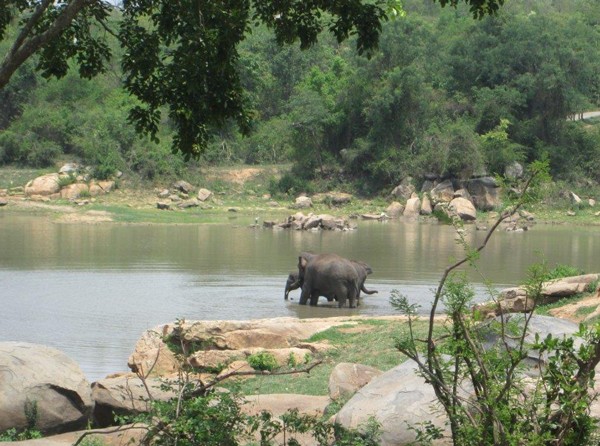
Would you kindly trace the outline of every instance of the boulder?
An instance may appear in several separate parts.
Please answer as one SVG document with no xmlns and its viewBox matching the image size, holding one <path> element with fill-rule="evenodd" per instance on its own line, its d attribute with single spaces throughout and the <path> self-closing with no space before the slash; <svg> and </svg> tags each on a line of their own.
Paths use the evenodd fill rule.
<svg viewBox="0 0 600 446">
<path fill-rule="evenodd" d="M 529 321 L 528 328 L 525 338 L 526 344 L 531 344 L 535 341 L 536 333 L 540 339 L 544 339 L 549 335 L 556 337 L 572 337 L 579 329 L 579 324 L 566 320 L 548 316 L 533 315 Z M 519 337 L 508 334 L 502 342 L 496 330 L 485 330 L 485 324 L 482 328 L 483 342 L 484 348 L 488 349 L 494 347 L 506 348 L 503 346 L 515 347 L 519 341 Z M 525 359 L 525 364 L 532 368 L 531 373 L 535 374 L 535 370 L 540 361 L 540 356 L 538 351 L 534 350 L 529 350 Z M 510 314 L 502 316 L 505 323 L 517 327 L 522 327 L 526 316 L 522 314 Z M 495 319 L 500 323 L 500 315 Z M 543 360 L 548 357 L 544 355 L 541 359 Z"/>
<path fill-rule="evenodd" d="M 313 206 L 312 200 L 309 197 L 305 196 L 301 196 L 296 198 L 295 202 L 294 207 L 300 209 L 309 208 Z"/>
<path fill-rule="evenodd" d="M 170 194 L 170 191 L 167 189 L 163 189 L 157 192 L 157 197 L 163 199 L 168 198 Z"/>
<path fill-rule="evenodd" d="M 178 208 L 185 209 L 199 206 L 199 202 L 198 200 L 194 198 L 194 199 L 187 200 L 179 202 L 177 205 Z"/>
<path fill-rule="evenodd" d="M 309 216 L 306 220 L 304 220 L 302 227 L 306 230 L 315 229 L 320 227 L 321 220 L 319 216 L 311 215 L 313 216 Z"/>
<path fill-rule="evenodd" d="M 493 317 L 503 313 L 513 313 L 528 312 L 533 309 L 533 300 L 527 297 L 526 289 L 523 287 L 512 287 L 501 290 L 498 296 L 497 302 L 489 302 L 474 306 L 474 310 L 480 312 L 483 318 Z M 564 297 L 567 297 L 582 293 L 588 289 L 590 284 L 600 279 L 600 274 L 584 274 L 586 275 L 573 276 L 550 281 L 542 283 L 541 296 L 537 304 L 546 304 L 553 303 Z"/>
<path fill-rule="evenodd" d="M 416 190 L 414 185 L 412 183 L 412 177 L 408 177 L 402 180 L 401 184 L 397 186 L 392 190 L 391 195 L 393 197 L 405 200 L 409 199 Z"/>
<path fill-rule="evenodd" d="M 433 211 L 431 201 L 428 195 L 424 194 L 422 199 L 420 213 L 422 215 L 431 215 Z"/>
<path fill-rule="evenodd" d="M 426 383 L 424 379 L 416 373 L 416 364 L 411 361 L 407 361 L 402 364 L 374 378 L 357 392 L 343 407 L 335 417 L 334 421 L 347 428 L 356 428 L 367 421 L 372 415 L 381 425 L 382 435 L 380 441 L 380 446 L 394 446 L 411 444 L 416 441 L 415 433 L 408 428 L 429 420 L 448 435 L 447 418 L 438 403 L 432 386 Z"/>
<path fill-rule="evenodd" d="M 386 214 L 391 218 L 398 218 L 403 214 L 405 206 L 403 205 L 397 201 L 393 201 L 386 209 Z"/>
<path fill-rule="evenodd" d="M 0 433 L 11 428 L 23 429 L 29 426 L 24 408 L 34 405 L 37 410 L 36 429 L 46 434 L 59 433 L 84 428 L 90 419 L 93 406 L 90 385 L 78 364 L 63 353 L 51 347 L 21 342 L 0 342 Z"/>
<path fill-rule="evenodd" d="M 327 214 L 318 215 L 321 221 L 321 228 L 328 230 L 342 230 L 348 226 L 347 221 L 342 218 L 335 217 Z"/>
<path fill-rule="evenodd" d="M 173 189 L 182 192 L 186 194 L 190 194 L 194 189 L 194 187 L 189 183 L 185 181 L 181 180 L 179 180 L 173 184 Z"/>
<path fill-rule="evenodd" d="M 454 197 L 454 188 L 452 183 L 449 179 L 440 183 L 431 190 L 430 194 L 431 198 L 435 203 L 440 202 L 450 202 Z"/>
<path fill-rule="evenodd" d="M 109 180 L 102 180 L 97 182 L 97 185 L 106 193 L 112 192 L 116 187 L 116 185 L 115 181 Z"/>
<path fill-rule="evenodd" d="M 8 205 L 8 199 L 4 198 L 0 198 L 0 207 L 2 207 Z"/>
<path fill-rule="evenodd" d="M 170 204 L 163 202 L 157 202 L 157 209 L 162 210 L 169 210 L 171 209 Z"/>
<path fill-rule="evenodd" d="M 51 173 L 38 177 L 33 180 L 29 181 L 26 185 L 24 191 L 26 196 L 30 196 L 34 195 L 45 196 L 51 195 L 60 192 L 59 179 L 59 173 Z"/>
<path fill-rule="evenodd" d="M 464 198 L 459 197 L 452 200 L 449 205 L 449 211 L 460 218 L 465 221 L 471 221 L 476 219 L 476 210 L 473 204 L 468 200 Z"/>
<path fill-rule="evenodd" d="M 420 213 L 421 205 L 421 200 L 417 197 L 411 197 L 413 198 L 408 199 L 403 215 L 405 217 L 418 217 Z"/>
<path fill-rule="evenodd" d="M 203 188 L 202 188 L 198 190 L 197 199 L 202 202 L 203 202 L 209 199 L 213 196 L 213 192 L 207 189 Z"/>
<path fill-rule="evenodd" d="M 58 173 L 61 174 L 69 175 L 74 176 L 78 173 L 80 168 L 78 167 L 80 166 L 75 163 L 66 163 L 59 169 Z"/>
<path fill-rule="evenodd" d="M 329 397 L 333 400 L 352 396 L 357 391 L 365 385 L 369 383 L 373 378 L 382 374 L 383 372 L 373 367 L 359 364 L 347 363 L 340 363 L 335 366 L 330 375 L 328 387 L 329 391 Z"/>
<path fill-rule="evenodd" d="M 119 376 L 102 379 L 92 384 L 92 397 L 95 403 L 94 412 L 94 419 L 96 427 L 104 427 L 115 425 L 114 415 L 133 415 L 149 411 L 150 398 L 157 401 L 166 401 L 177 396 L 175 379 L 171 379 L 150 377 L 145 380 L 145 385 L 138 376 L 131 373 Z M 165 390 L 171 382 L 174 390 Z"/>
<path fill-rule="evenodd" d="M 471 195 L 471 199 L 476 208 L 480 210 L 487 211 L 493 210 L 500 205 L 499 186 L 493 177 L 483 177 L 470 180 L 466 183 L 466 188 Z"/>
<path fill-rule="evenodd" d="M 74 183 L 66 186 L 61 189 L 60 194 L 61 198 L 73 200 L 78 198 L 82 195 L 88 194 L 90 190 L 87 184 L 83 183 Z"/>
<path fill-rule="evenodd" d="M 353 197 L 351 194 L 342 192 L 331 192 L 327 194 L 326 195 L 326 199 L 333 205 L 337 206 L 347 204 L 351 202 Z"/>
</svg>

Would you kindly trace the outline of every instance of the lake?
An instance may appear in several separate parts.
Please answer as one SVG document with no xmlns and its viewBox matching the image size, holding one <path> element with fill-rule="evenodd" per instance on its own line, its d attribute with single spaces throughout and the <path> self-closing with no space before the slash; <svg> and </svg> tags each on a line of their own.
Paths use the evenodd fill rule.
<svg viewBox="0 0 600 446">
<path fill-rule="evenodd" d="M 0 341 L 24 341 L 50 345 L 63 351 L 79 363 L 91 382 L 110 373 L 127 370 L 127 359 L 143 331 L 179 318 L 210 320 L 233 319 L 239 320 L 288 316 L 304 318 L 346 315 L 382 315 L 396 313 L 388 302 L 392 290 L 397 290 L 426 309 L 432 299 L 432 291 L 449 262 L 463 253 L 452 227 L 438 224 L 398 221 L 357 221 L 358 229 L 345 232 L 307 232 L 253 228 L 254 217 L 230 217 L 217 224 L 168 225 L 84 224 L 56 223 L 45 217 L 0 212 L 0 303 L 3 317 L 0 326 Z M 569 264 L 588 272 L 600 272 L 600 228 L 536 225 L 530 231 L 519 233 L 499 231 L 493 236 L 478 265 L 479 271 L 468 271 L 479 300 L 486 299 L 484 281 L 489 280 L 497 288 L 516 285 L 526 277 L 528 266 L 544 258 L 550 265 Z M 337 309 L 321 297 L 318 307 L 298 306 L 299 290 L 291 292 L 292 301 L 283 300 L 286 275 L 295 269 L 300 251 L 331 252 L 369 263 L 375 272 L 366 281 L 367 288 L 379 290 L 378 294 L 362 297 L 359 309 Z M 481 242 L 486 234 L 467 224 L 465 238 L 473 245 Z"/>
</svg>

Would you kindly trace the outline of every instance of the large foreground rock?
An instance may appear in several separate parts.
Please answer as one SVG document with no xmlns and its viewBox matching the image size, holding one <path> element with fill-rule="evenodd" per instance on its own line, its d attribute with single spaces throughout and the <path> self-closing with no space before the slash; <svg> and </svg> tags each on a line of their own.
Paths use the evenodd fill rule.
<svg viewBox="0 0 600 446">
<path fill-rule="evenodd" d="M 288 349 L 294 347 L 314 349 L 318 347 L 301 342 L 314 334 L 336 325 L 351 323 L 347 318 L 305 319 L 287 318 L 279 318 L 244 321 L 186 321 L 179 327 L 173 323 L 145 331 L 136 344 L 134 353 L 130 357 L 128 363 L 132 371 L 139 371 L 145 374 L 151 370 L 154 375 L 167 375 L 178 371 L 179 367 L 178 361 L 163 341 L 163 338 L 176 335 L 186 344 L 203 345 L 203 350 L 236 351 L 241 357 L 245 357 L 244 350 L 253 348 L 276 349 Z"/>
<path fill-rule="evenodd" d="M 410 360 L 377 377 L 357 392 L 346 404 L 335 417 L 335 421 L 348 428 L 356 428 L 367 421 L 372 415 L 381 425 L 382 434 L 381 441 L 381 446 L 390 446 L 407 445 L 416 440 L 414 432 L 408 429 L 409 425 L 415 426 L 425 421 L 430 421 L 439 428 L 446 430 L 445 422 L 447 418 L 438 404 L 432 387 L 425 383 L 424 379 L 415 373 L 416 365 Z M 446 444 L 442 442 L 434 444 Z"/>
<path fill-rule="evenodd" d="M 328 388 L 330 398 L 334 400 L 351 396 L 362 387 L 367 384 L 374 378 L 384 373 L 373 367 L 359 364 L 349 363 L 340 363 L 335 366 L 330 375 Z"/>
<path fill-rule="evenodd" d="M 78 364 L 58 350 L 45 346 L 20 342 L 1 342 L 0 347 L 0 432 L 13 428 L 24 429 L 28 425 L 24 408 L 29 405 L 35 405 L 37 409 L 37 422 L 35 427 L 43 433 L 59 433 L 84 428 L 90 418 L 93 405 L 90 386 Z"/>
<path fill-rule="evenodd" d="M 96 427 L 107 427 L 115 424 L 114 415 L 133 415 L 148 411 L 150 407 L 150 400 L 165 401 L 177 397 L 176 379 L 148 377 L 145 384 L 135 375 L 128 374 L 104 379 L 92 383 L 92 397 L 95 402 L 94 413 L 94 419 Z M 170 386 L 172 390 L 166 390 Z"/>
</svg>

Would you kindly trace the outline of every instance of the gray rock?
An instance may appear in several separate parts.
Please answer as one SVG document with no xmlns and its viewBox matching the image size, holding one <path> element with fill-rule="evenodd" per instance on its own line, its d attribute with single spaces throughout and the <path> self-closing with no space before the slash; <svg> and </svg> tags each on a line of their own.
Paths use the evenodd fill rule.
<svg viewBox="0 0 600 446">
<path fill-rule="evenodd" d="M 163 198 L 161 199 L 168 198 L 170 194 L 170 191 L 167 189 L 161 189 L 157 194 L 158 198 Z"/>
<path fill-rule="evenodd" d="M 173 184 L 173 188 L 178 191 L 188 194 L 192 192 L 194 188 L 191 184 L 185 181 L 181 180 L 179 180 Z"/>
<path fill-rule="evenodd" d="M 157 202 L 157 209 L 164 210 L 169 210 L 171 209 L 170 204 L 162 202 Z"/>
<path fill-rule="evenodd" d="M 362 387 L 367 384 L 375 377 L 384 373 L 373 367 L 359 364 L 347 363 L 338 363 L 330 374 L 328 387 L 329 391 L 329 395 L 332 400 L 351 396 Z"/>
<path fill-rule="evenodd" d="M 308 217 L 303 223 L 303 229 L 307 230 L 317 228 L 321 227 L 320 226 L 321 220 L 319 216 L 313 216 L 315 215 Z"/>
<path fill-rule="evenodd" d="M 499 187 L 496 181 L 493 177 L 481 177 L 483 178 L 478 178 L 467 181 L 466 188 L 471 195 L 472 201 L 476 208 L 485 211 L 489 211 L 500 206 Z"/>
<path fill-rule="evenodd" d="M 403 179 L 400 185 L 397 186 L 392 190 L 391 195 L 394 197 L 406 200 L 409 199 L 416 190 L 414 185 L 412 183 L 412 177 L 408 177 Z"/>
<path fill-rule="evenodd" d="M 195 199 L 187 200 L 183 201 L 177 204 L 177 207 L 182 208 L 180 209 L 185 209 L 199 206 L 199 202 L 198 200 L 194 198 Z"/>
<path fill-rule="evenodd" d="M 309 197 L 303 196 L 301 196 L 296 198 L 295 202 L 294 207 L 299 209 L 308 208 L 312 207 L 313 205 L 312 201 Z"/>
<path fill-rule="evenodd" d="M 67 163 L 62 166 L 59 170 L 59 174 L 75 175 L 77 174 L 79 170 L 79 166 L 77 164 L 73 163 Z"/>
<path fill-rule="evenodd" d="M 0 432 L 13 428 L 22 429 L 27 427 L 27 420 L 24 409 L 26 405 L 33 404 L 37 407 L 37 419 L 36 428 L 46 434 L 57 433 L 84 428 L 90 418 L 93 406 L 90 385 L 78 364 L 58 350 L 46 346 L 20 342 L 1 342 L 0 347 Z"/>
<path fill-rule="evenodd" d="M 361 424 L 367 422 L 372 415 L 381 425 L 382 434 L 380 446 L 391 446 L 406 445 L 417 440 L 414 432 L 408 429 L 409 425 L 415 426 L 424 421 L 430 421 L 436 426 L 447 432 L 446 422 L 447 418 L 437 401 L 433 388 L 421 377 L 415 373 L 416 365 L 412 361 L 408 361 L 374 378 L 357 392 L 344 406 L 335 417 L 335 421 L 348 428 L 356 428 Z"/>
<path fill-rule="evenodd" d="M 572 337 L 579 329 L 578 324 L 567 320 L 547 316 L 533 315 L 530 320 L 525 338 L 526 344 L 532 344 L 535 340 L 536 333 L 542 340 L 551 334 L 554 337 Z M 516 347 L 519 338 L 509 334 L 502 343 L 496 330 L 487 330 L 482 325 L 483 343 L 484 347 L 488 349 L 494 347 L 498 347 L 503 348 L 504 343 L 510 347 Z M 529 374 L 535 374 L 539 363 L 540 358 L 539 353 L 535 350 L 529 350 L 524 363 L 531 367 Z M 517 326 L 522 327 L 526 316 L 522 314 L 510 314 L 502 316 L 505 323 Z M 500 315 L 495 320 L 500 322 Z M 543 356 L 541 360 L 545 360 L 547 356 Z"/>
<path fill-rule="evenodd" d="M 0 198 L 0 207 L 8 205 L 8 199 L 4 198 Z"/>
<path fill-rule="evenodd" d="M 430 193 L 431 199 L 435 202 L 450 202 L 454 197 L 454 188 L 452 183 L 449 179 L 440 183 L 432 189 Z"/>
</svg>

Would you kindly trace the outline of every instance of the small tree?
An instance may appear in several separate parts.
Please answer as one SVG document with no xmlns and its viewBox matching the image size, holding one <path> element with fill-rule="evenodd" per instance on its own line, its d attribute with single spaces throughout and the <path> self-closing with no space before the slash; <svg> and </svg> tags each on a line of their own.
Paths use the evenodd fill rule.
<svg viewBox="0 0 600 446">
<path fill-rule="evenodd" d="M 428 336 L 422 349 L 412 330 L 412 322 L 416 315 L 416 305 L 410 305 L 405 297 L 396 293 L 392 299 L 392 304 L 409 316 L 409 332 L 406 337 L 397 341 L 397 348 L 415 362 L 418 370 L 432 387 L 448 418 L 454 445 L 583 445 L 593 429 L 593 422 L 589 414 L 590 388 L 593 382 L 595 366 L 600 362 L 600 325 L 590 329 L 582 327 L 577 335 L 585 341 L 578 347 L 572 338 L 562 339 L 549 336 L 545 339 L 536 338 L 533 343 L 525 342 L 533 312 L 523 315 L 515 322 L 504 314 L 491 321 L 480 322 L 473 316 L 471 308 L 474 294 L 464 275 L 456 274 L 456 269 L 465 264 L 475 267 L 478 256 L 502 221 L 512 215 L 525 203 L 538 182 L 547 175 L 548 163 L 535 163 L 518 201 L 503 213 L 489 231 L 483 243 L 476 249 L 470 249 L 464 240 L 465 257 L 446 268 L 436 291 L 429 319 Z M 527 296 L 534 304 L 541 294 L 544 271 L 540 266 L 531 268 L 530 278 L 525 285 Z M 441 303 L 446 305 L 448 319 L 443 337 L 434 339 L 434 314 Z M 540 368 L 537 377 L 527 376 L 525 359 L 536 350 Z M 438 438 L 443 434 L 430 426 L 427 431 L 420 431 L 419 438 Z M 490 335 L 494 335 L 498 340 L 490 345 Z M 490 292 L 497 304 L 497 299 L 490 286 Z"/>
</svg>

